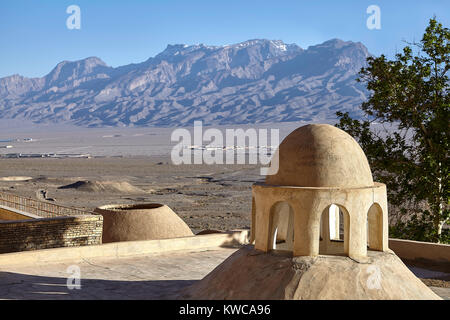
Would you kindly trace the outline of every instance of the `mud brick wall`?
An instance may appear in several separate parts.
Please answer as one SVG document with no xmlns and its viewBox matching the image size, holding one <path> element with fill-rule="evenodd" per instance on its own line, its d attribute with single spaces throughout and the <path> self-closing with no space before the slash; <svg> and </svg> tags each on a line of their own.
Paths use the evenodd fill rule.
<svg viewBox="0 0 450 320">
<path fill-rule="evenodd" d="M 19 221 L 0 221 L 0 253 L 23 251 L 61 247 L 67 247 L 91 245 L 102 244 L 102 239 L 103 217 L 100 215 L 85 215 L 83 216 L 76 216 L 36 219 L 23 220 Z"/>
</svg>

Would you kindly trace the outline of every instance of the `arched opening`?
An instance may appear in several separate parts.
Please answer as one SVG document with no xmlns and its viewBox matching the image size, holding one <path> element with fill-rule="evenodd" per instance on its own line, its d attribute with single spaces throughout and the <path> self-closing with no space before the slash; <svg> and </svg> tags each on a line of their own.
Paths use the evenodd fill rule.
<svg viewBox="0 0 450 320">
<path fill-rule="evenodd" d="M 289 203 L 282 201 L 284 202 L 278 202 L 273 205 L 270 211 L 270 230 L 269 249 L 274 250 L 284 250 L 293 251 L 294 237 L 294 212 L 292 208 Z"/>
<path fill-rule="evenodd" d="M 383 213 L 382 209 L 379 204 L 375 203 L 368 209 L 367 220 L 367 230 L 368 248 L 371 250 L 383 251 Z"/>
<path fill-rule="evenodd" d="M 332 204 L 324 209 L 321 215 L 320 224 L 319 254 L 332 255 L 348 255 L 349 231 L 349 224 L 350 224 L 348 211 L 342 206 L 336 204 Z"/>
<path fill-rule="evenodd" d="M 328 216 L 329 228 L 329 239 L 332 240 L 343 241 L 344 237 L 344 220 L 342 210 L 339 209 L 339 206 L 333 204 L 329 206 Z"/>
</svg>

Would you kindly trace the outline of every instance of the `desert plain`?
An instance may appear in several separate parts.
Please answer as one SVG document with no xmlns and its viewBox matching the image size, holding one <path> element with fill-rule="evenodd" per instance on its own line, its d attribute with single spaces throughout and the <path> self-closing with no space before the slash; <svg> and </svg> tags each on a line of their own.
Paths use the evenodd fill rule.
<svg viewBox="0 0 450 320">
<path fill-rule="evenodd" d="M 178 141 L 171 141 L 171 134 L 177 128 L 120 128 L 84 129 L 68 127 L 31 127 L 27 129 L 8 128 L 5 123 L 0 132 L 0 146 L 12 145 L 10 149 L 0 148 L 0 191 L 8 192 L 27 197 L 91 211 L 102 205 L 113 204 L 160 203 L 168 205 L 190 226 L 194 233 L 204 230 L 228 230 L 250 228 L 251 198 L 251 185 L 266 178 L 260 174 L 260 164 L 174 164 L 171 157 L 172 150 Z M 300 124 L 289 123 L 276 127 L 280 132 L 280 140 Z M 47 156 L 55 153 L 63 157 Z M 33 155 L 33 158 L 22 158 L 28 155 Z"/>
<path fill-rule="evenodd" d="M 251 185 L 261 178 L 257 166 L 235 165 L 231 166 L 207 165 L 173 165 L 168 158 L 161 156 L 150 156 L 146 157 L 130 157 L 63 159 L 0 159 L 0 176 L 10 178 L 0 182 L 0 190 L 31 198 L 50 201 L 61 205 L 80 208 L 90 211 L 101 205 L 111 204 L 160 203 L 168 205 L 190 226 L 194 233 L 205 229 L 226 230 L 250 227 L 251 193 Z M 28 180 L 11 181 L 14 177 L 22 177 Z"/>
</svg>

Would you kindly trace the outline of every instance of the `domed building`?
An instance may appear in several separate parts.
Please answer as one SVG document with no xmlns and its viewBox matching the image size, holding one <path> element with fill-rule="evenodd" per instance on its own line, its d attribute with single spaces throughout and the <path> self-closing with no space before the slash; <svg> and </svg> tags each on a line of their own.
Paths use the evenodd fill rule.
<svg viewBox="0 0 450 320">
<path fill-rule="evenodd" d="M 286 137 L 272 158 L 271 168 L 275 168 L 266 178 L 265 183 L 255 183 L 252 188 L 252 220 L 250 244 L 238 250 L 204 278 L 184 290 L 179 296 L 184 299 L 215 299 L 238 300 L 278 299 L 299 300 L 334 299 L 343 300 L 378 299 L 441 299 L 418 279 L 388 247 L 388 229 L 386 185 L 374 182 L 366 156 L 356 141 L 344 131 L 327 124 L 313 124 L 298 128 Z"/>
<path fill-rule="evenodd" d="M 143 203 L 145 204 L 127 205 L 123 204 L 119 205 L 106 205 L 97 208 L 93 211 L 103 216 L 103 230 L 102 237 L 103 243 L 126 241 L 151 240 L 185 237 L 193 236 L 194 235 L 188 225 L 169 207 L 165 205 L 156 203 Z"/>
<path fill-rule="evenodd" d="M 388 248 L 388 227 L 386 185 L 373 181 L 371 170 L 364 152 L 355 140 L 345 132 L 329 124 L 312 124 L 298 128 L 287 136 L 280 145 L 272 160 L 278 170 L 275 174 L 266 176 L 266 182 L 253 185 L 252 218 L 252 238 L 255 242 L 255 248 L 267 252 L 274 249 L 292 251 L 294 256 L 316 256 L 320 254 L 329 254 L 346 255 L 355 259 L 364 259 L 367 255 L 367 248 L 385 252 Z"/>
</svg>

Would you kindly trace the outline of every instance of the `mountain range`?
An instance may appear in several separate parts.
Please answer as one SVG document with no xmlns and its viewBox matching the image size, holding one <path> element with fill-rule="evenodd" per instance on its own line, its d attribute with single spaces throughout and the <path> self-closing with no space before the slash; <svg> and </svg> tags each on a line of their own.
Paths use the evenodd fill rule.
<svg viewBox="0 0 450 320">
<path fill-rule="evenodd" d="M 61 62 L 45 76 L 40 78 L 29 78 L 17 75 L 0 78 L 0 119 L 24 119 L 39 123 L 68 123 L 88 127 L 115 126 L 183 126 L 192 125 L 194 120 L 203 120 L 205 125 L 240 124 L 297 121 L 301 120 L 318 122 L 334 119 L 336 111 L 346 111 L 355 117 L 361 116 L 359 106 L 367 97 L 368 92 L 363 85 L 355 81 L 358 71 L 364 66 L 369 55 L 367 48 L 361 43 L 334 39 L 303 49 L 295 44 L 286 44 L 279 40 L 255 39 L 236 44 L 223 46 L 191 45 L 168 45 L 164 51 L 144 62 L 117 67 L 110 67 L 97 57 L 90 57 L 82 60 Z"/>
</svg>

